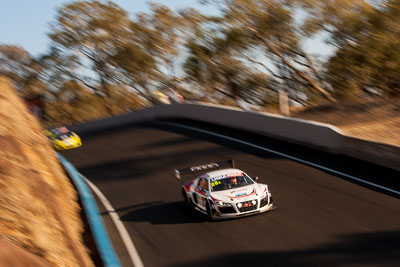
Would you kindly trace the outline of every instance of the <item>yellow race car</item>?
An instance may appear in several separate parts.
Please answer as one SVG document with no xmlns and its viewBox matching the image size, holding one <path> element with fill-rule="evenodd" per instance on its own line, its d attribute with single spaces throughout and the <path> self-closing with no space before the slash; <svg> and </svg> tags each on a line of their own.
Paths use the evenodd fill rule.
<svg viewBox="0 0 400 267">
<path fill-rule="evenodd" d="M 60 128 L 56 128 L 49 130 L 45 130 L 45 134 L 48 138 L 56 150 L 65 150 L 80 147 L 82 144 L 80 137 L 75 133 L 69 130 L 65 127 L 58 127 Z"/>
</svg>

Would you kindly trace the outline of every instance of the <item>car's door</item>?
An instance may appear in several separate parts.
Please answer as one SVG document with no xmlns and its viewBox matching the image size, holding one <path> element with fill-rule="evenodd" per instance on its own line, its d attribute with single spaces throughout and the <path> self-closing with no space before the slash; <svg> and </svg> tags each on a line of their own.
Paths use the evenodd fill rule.
<svg viewBox="0 0 400 267">
<path fill-rule="evenodd" d="M 200 178 L 197 185 L 196 186 L 194 192 L 195 203 L 196 203 L 198 207 L 206 211 L 206 207 L 208 190 L 208 180 L 205 178 Z"/>
</svg>

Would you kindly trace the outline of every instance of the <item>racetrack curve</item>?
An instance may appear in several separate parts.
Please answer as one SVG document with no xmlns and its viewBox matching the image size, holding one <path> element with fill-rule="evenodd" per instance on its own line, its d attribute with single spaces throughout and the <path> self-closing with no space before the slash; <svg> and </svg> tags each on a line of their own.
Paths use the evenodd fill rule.
<svg viewBox="0 0 400 267">
<path fill-rule="evenodd" d="M 241 145 L 188 131 L 178 130 L 163 124 L 156 123 L 129 127 L 83 136 L 83 147 L 63 153 L 77 168 L 101 190 L 115 208 L 132 238 L 145 266 L 293 266 L 342 266 L 355 265 L 398 266 L 400 262 L 400 200 L 342 179 L 326 172 L 261 151 L 254 151 Z M 263 214 L 229 221 L 208 222 L 201 214 L 187 212 L 182 201 L 179 182 L 174 175 L 174 169 L 230 158 L 234 159 L 237 167 L 243 170 L 253 177 L 260 176 L 259 182 L 269 184 L 277 209 Z M 399 178 L 398 172 L 388 171 L 385 175 Z M 366 176 L 382 176 L 381 172 L 374 173 L 370 171 Z M 283 150 L 290 151 L 291 145 L 281 144 Z"/>
</svg>

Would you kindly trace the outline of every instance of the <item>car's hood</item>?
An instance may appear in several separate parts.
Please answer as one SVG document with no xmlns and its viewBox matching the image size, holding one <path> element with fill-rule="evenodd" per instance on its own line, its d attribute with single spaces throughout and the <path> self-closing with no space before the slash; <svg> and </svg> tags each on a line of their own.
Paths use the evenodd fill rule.
<svg viewBox="0 0 400 267">
<path fill-rule="evenodd" d="M 222 201 L 230 201 L 228 202 L 235 201 L 245 201 L 249 199 L 254 199 L 254 198 L 257 193 L 257 188 L 258 188 L 256 184 L 252 184 L 254 185 L 250 185 L 243 187 L 239 187 L 239 188 L 221 191 L 211 192 L 211 195 L 214 199 Z"/>
<path fill-rule="evenodd" d="M 63 138 L 61 141 L 62 143 L 68 146 L 71 145 L 75 144 L 77 142 L 74 138 L 70 137 L 68 138 Z"/>
<path fill-rule="evenodd" d="M 65 148 L 80 146 L 80 142 L 79 138 L 76 138 L 72 136 L 72 137 L 63 138 L 60 140 L 57 139 L 55 142 L 56 144 Z"/>
</svg>

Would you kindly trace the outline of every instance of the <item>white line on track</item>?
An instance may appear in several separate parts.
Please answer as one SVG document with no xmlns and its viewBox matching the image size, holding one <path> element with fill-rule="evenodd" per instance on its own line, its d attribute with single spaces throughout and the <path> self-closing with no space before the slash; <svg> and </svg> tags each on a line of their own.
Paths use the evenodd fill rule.
<svg viewBox="0 0 400 267">
<path fill-rule="evenodd" d="M 339 171 L 334 170 L 330 168 L 326 167 L 295 157 L 286 154 L 270 149 L 263 147 L 241 140 L 235 138 L 205 130 L 197 128 L 176 123 L 164 122 L 164 124 L 172 125 L 173 126 L 191 130 L 203 133 L 221 138 L 232 141 L 249 146 L 255 148 L 275 154 L 280 156 L 286 158 L 311 166 L 328 171 L 329 172 L 346 177 L 347 178 L 358 182 L 364 184 L 389 192 L 398 196 L 400 196 L 400 192 L 393 189 L 382 186 L 344 173 Z"/>
<path fill-rule="evenodd" d="M 115 210 L 110 203 L 99 189 L 90 181 L 85 177 L 81 175 L 86 182 L 92 190 L 98 197 L 103 204 L 114 223 L 119 233 L 126 248 L 130 258 L 132 262 L 135 267 L 144 267 L 143 263 L 129 234 L 125 227 L 118 216 Z"/>
</svg>

